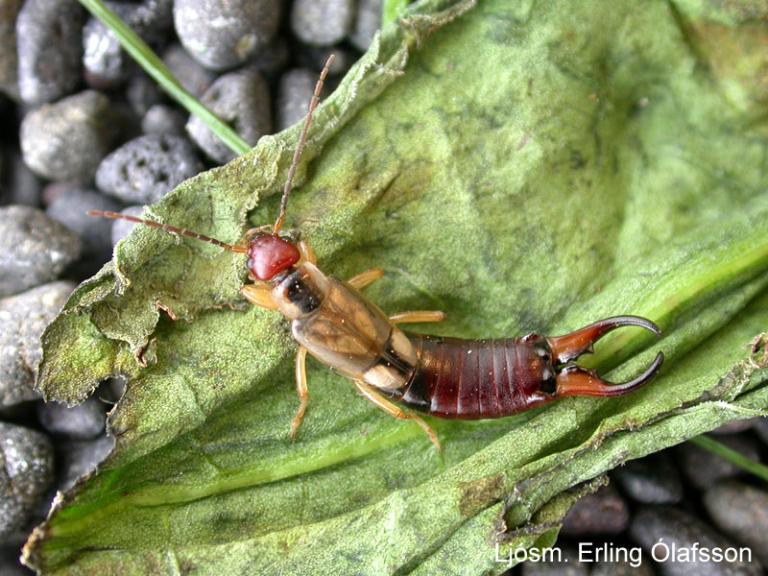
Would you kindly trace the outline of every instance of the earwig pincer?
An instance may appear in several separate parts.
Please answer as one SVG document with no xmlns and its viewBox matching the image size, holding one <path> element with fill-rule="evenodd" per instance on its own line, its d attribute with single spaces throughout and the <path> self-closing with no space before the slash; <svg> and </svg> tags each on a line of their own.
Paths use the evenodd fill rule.
<svg viewBox="0 0 768 576">
<path fill-rule="evenodd" d="M 603 319 L 564 336 L 549 337 L 533 334 L 511 339 L 467 340 L 407 333 L 397 326 L 404 323 L 440 322 L 446 315 L 438 311 L 412 311 L 388 316 L 359 292 L 384 275 L 381 269 L 370 269 L 344 282 L 325 275 L 316 265 L 316 258 L 308 243 L 282 231 L 288 196 L 331 60 L 330 56 L 317 82 L 286 182 L 275 225 L 248 230 L 243 245 L 232 245 L 185 229 L 112 212 L 92 211 L 91 215 L 131 221 L 208 242 L 235 253 L 246 254 L 250 283 L 240 289 L 244 298 L 258 307 L 279 311 L 291 324 L 292 334 L 299 346 L 295 366 L 296 385 L 300 403 L 291 425 L 291 434 L 294 438 L 307 410 L 308 398 L 306 353 L 353 381 L 359 393 L 388 414 L 402 420 L 411 420 L 420 426 L 439 450 L 440 444 L 434 431 L 420 416 L 405 407 L 440 418 L 457 419 L 487 419 L 507 416 L 568 396 L 607 397 L 625 395 L 653 379 L 665 358 L 661 352 L 644 372 L 627 383 L 615 384 L 602 380 L 596 372 L 578 367 L 575 362 L 581 355 L 591 352 L 593 344 L 607 333 L 619 327 L 636 326 L 660 336 L 659 327 L 645 318 L 627 315 Z"/>
</svg>

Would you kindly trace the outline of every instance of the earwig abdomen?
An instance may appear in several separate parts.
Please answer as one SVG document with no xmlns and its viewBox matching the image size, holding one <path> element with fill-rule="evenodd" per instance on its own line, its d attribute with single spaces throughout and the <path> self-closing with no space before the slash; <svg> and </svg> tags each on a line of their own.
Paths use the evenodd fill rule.
<svg viewBox="0 0 768 576">
<path fill-rule="evenodd" d="M 544 337 L 530 335 L 522 338 L 489 340 L 468 340 L 408 334 L 416 349 L 419 361 L 411 381 L 392 398 L 414 409 L 440 417 L 455 419 L 480 419 L 503 417 L 555 399 L 555 374 L 552 364 L 552 354 Z"/>
</svg>

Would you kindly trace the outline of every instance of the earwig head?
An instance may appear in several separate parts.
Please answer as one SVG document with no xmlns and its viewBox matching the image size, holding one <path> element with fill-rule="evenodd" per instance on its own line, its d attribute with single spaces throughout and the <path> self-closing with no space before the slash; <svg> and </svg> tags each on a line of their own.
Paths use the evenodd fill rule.
<svg viewBox="0 0 768 576">
<path fill-rule="evenodd" d="M 283 237 L 269 233 L 249 234 L 248 256 L 247 266 L 254 278 L 261 281 L 269 281 L 296 264 L 301 258 L 301 254 L 295 243 Z"/>
</svg>

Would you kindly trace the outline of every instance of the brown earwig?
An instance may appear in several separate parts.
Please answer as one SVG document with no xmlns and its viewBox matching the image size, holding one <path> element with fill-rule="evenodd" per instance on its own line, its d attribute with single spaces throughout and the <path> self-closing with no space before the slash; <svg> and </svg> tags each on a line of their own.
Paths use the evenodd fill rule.
<svg viewBox="0 0 768 576">
<path fill-rule="evenodd" d="M 592 351 L 592 345 L 608 332 L 622 326 L 638 326 L 659 335 L 661 330 L 649 320 L 635 316 L 618 316 L 601 320 L 562 337 L 547 337 L 534 334 L 512 339 L 466 340 L 404 333 L 397 326 L 403 323 L 440 322 L 446 314 L 436 311 L 414 311 L 388 316 L 362 295 L 359 291 L 384 275 L 382 269 L 371 269 L 343 282 L 324 275 L 316 266 L 316 258 L 309 244 L 281 233 L 292 182 L 328 70 L 334 56 L 330 56 L 317 82 L 282 196 L 279 215 L 273 226 L 248 230 L 245 246 L 229 244 L 188 230 L 112 212 L 93 211 L 88 214 L 114 219 L 122 219 L 208 242 L 235 253 L 247 253 L 247 265 L 252 283 L 242 287 L 241 293 L 251 304 L 281 313 L 291 322 L 292 334 L 299 345 L 295 367 L 296 383 L 300 404 L 291 426 L 291 437 L 295 437 L 308 405 L 306 353 L 353 381 L 360 394 L 393 417 L 416 422 L 439 450 L 440 444 L 434 431 L 420 416 L 402 409 L 399 404 L 436 417 L 455 419 L 479 419 L 504 417 L 568 396 L 609 397 L 623 395 L 652 380 L 665 358 L 661 352 L 644 372 L 629 382 L 614 385 L 601 379 L 596 372 L 577 367 L 574 360 Z"/>
</svg>

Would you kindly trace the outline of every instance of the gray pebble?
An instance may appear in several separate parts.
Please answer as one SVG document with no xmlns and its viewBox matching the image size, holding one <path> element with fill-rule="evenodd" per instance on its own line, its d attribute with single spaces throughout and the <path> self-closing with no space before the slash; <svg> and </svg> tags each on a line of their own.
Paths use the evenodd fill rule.
<svg viewBox="0 0 768 576">
<path fill-rule="evenodd" d="M 21 125 L 21 146 L 25 162 L 36 174 L 55 181 L 76 181 L 86 183 L 91 180 L 100 161 L 110 150 L 120 128 L 120 122 L 111 109 L 109 99 L 102 94 L 89 90 L 42 107 L 27 114 Z"/>
<path fill-rule="evenodd" d="M 295 0 L 291 14 L 291 27 L 296 36 L 305 43 L 316 46 L 329 46 L 337 43 L 344 39 L 350 31 L 355 11 L 355 0 Z"/>
<path fill-rule="evenodd" d="M 591 573 L 594 576 L 653 576 L 654 572 L 650 566 L 651 562 L 646 556 L 635 560 L 629 560 L 636 565 L 633 565 L 627 562 L 599 562 L 595 564 Z"/>
<path fill-rule="evenodd" d="M 95 399 L 96 398 L 106 405 L 111 406 L 117 403 L 122 397 L 128 381 L 123 377 L 117 376 L 108 379 L 102 383 L 94 394 Z"/>
<path fill-rule="evenodd" d="M 685 443 L 678 447 L 683 471 L 687 479 L 695 486 L 700 489 L 705 489 L 723 480 L 737 476 L 742 472 L 740 468 L 726 460 L 699 447 L 690 443 Z M 753 460 L 759 460 L 759 452 L 757 443 L 750 438 L 743 436 L 731 436 L 718 437 L 718 441 L 736 451 Z"/>
<path fill-rule="evenodd" d="M 768 418 L 764 417 L 758 419 L 753 425 L 753 430 L 762 441 L 764 444 L 768 444 Z"/>
<path fill-rule="evenodd" d="M 198 97 L 202 96 L 216 79 L 216 74 L 205 68 L 199 63 L 179 44 L 173 44 L 166 49 L 163 55 L 163 61 L 169 69 L 172 74 L 182 85 L 189 92 Z"/>
<path fill-rule="evenodd" d="M 711 487 L 704 495 L 704 505 L 715 525 L 723 532 L 738 542 L 752 548 L 764 564 L 768 566 L 768 492 L 740 482 L 731 481 Z"/>
<path fill-rule="evenodd" d="M 649 507 L 640 510 L 632 520 L 629 533 L 632 539 L 642 546 L 647 555 L 651 555 L 653 546 L 663 539 L 663 544 L 658 547 L 655 552 L 657 560 L 664 560 L 666 553 L 662 547 L 664 544 L 671 552 L 673 544 L 678 552 L 688 551 L 689 556 L 688 561 L 672 561 L 673 557 L 658 563 L 659 573 L 668 576 L 686 576 L 693 574 L 700 576 L 757 576 L 763 572 L 759 562 L 752 554 L 752 562 L 739 561 L 727 562 L 704 561 L 700 556 L 695 559 L 692 555 L 693 547 L 713 549 L 717 547 L 723 549 L 735 546 L 732 542 L 692 515 L 672 507 Z"/>
<path fill-rule="evenodd" d="M 202 98 L 202 102 L 223 121 L 227 123 L 250 145 L 254 145 L 262 135 L 271 133 L 271 109 L 268 85 L 259 74 L 250 70 L 246 70 L 225 75 L 216 80 Z M 196 117 L 191 117 L 187 124 L 187 131 L 195 143 L 211 158 L 221 164 L 234 159 L 235 154 Z"/>
<path fill-rule="evenodd" d="M 95 191 L 78 188 L 72 188 L 64 191 L 55 197 L 47 208 L 46 212 L 50 217 L 64 225 L 79 236 L 83 242 L 83 248 L 86 256 L 99 257 L 102 261 L 108 259 L 112 252 L 111 231 L 111 221 L 103 218 L 95 218 L 87 215 L 87 210 L 119 211 L 122 207 L 119 203 Z"/>
<path fill-rule="evenodd" d="M 91 86 L 101 89 L 114 87 L 125 80 L 129 71 L 135 66 L 130 56 L 125 53 L 115 35 L 96 18 L 90 17 L 83 31 L 83 63 L 88 81 Z M 171 0 L 150 0 L 141 4 L 122 2 L 106 2 L 105 4 L 135 32 L 143 39 L 149 43 L 160 39 L 171 24 Z"/>
<path fill-rule="evenodd" d="M 329 75 L 332 79 L 327 83 L 330 87 L 333 83 L 332 78 L 346 73 L 356 61 L 359 56 L 351 50 L 340 47 L 327 48 L 310 46 L 300 46 L 296 54 L 297 61 L 301 67 L 312 69 L 316 71 L 317 77 L 326 63 L 331 53 L 334 53 L 334 59 L 331 64 L 329 70 Z"/>
<path fill-rule="evenodd" d="M 156 104 L 149 109 L 142 119 L 142 132 L 145 134 L 156 134 L 161 135 L 166 134 L 178 136 L 185 136 L 185 126 L 188 115 L 175 108 L 161 104 Z"/>
<path fill-rule="evenodd" d="M 578 561 L 578 552 L 569 546 L 557 546 L 555 550 L 562 550 L 561 562 L 544 560 L 533 562 L 529 561 L 522 564 L 522 576 L 586 576 L 590 573 L 587 565 Z"/>
<path fill-rule="evenodd" d="M 247 67 L 258 72 L 271 81 L 275 79 L 287 66 L 291 57 L 290 49 L 286 40 L 282 37 L 276 37 L 269 45 L 257 51 L 248 63 Z"/>
<path fill-rule="evenodd" d="M 0 574 L 3 576 L 32 576 L 34 573 L 24 568 L 21 564 L 19 559 L 20 553 L 19 547 L 15 546 L 7 549 L 0 549 Z"/>
<path fill-rule="evenodd" d="M 563 535 L 575 536 L 605 534 L 619 534 L 625 530 L 629 522 L 629 511 L 626 503 L 619 493 L 611 486 L 606 486 L 594 493 L 583 496 L 571 509 L 565 517 L 561 531 Z"/>
<path fill-rule="evenodd" d="M 107 156 L 100 165 L 96 174 L 96 183 L 99 189 L 127 203 L 151 204 L 157 202 L 167 193 L 183 181 L 201 172 L 203 167 L 192 146 L 186 139 L 170 135 L 145 135 L 130 141 Z"/>
<path fill-rule="evenodd" d="M 194 58 L 209 69 L 216 70 L 223 70 L 242 64 L 258 49 L 269 44 L 276 32 L 280 21 L 281 2 L 277 0 L 230 0 L 226 3 L 215 0 L 176 0 L 174 4 L 174 20 L 177 33 L 183 45 Z"/>
<path fill-rule="evenodd" d="M 79 257 L 81 250 L 81 243 L 78 237 L 59 223 L 52 220 L 38 209 L 24 206 L 9 206 L 0 208 L 0 297 L 11 295 L 55 279 L 69 265 Z"/>
<path fill-rule="evenodd" d="M 714 435 L 725 435 L 734 434 L 746 431 L 753 427 L 760 417 L 740 420 L 735 420 L 727 423 L 709 432 Z"/>
<path fill-rule="evenodd" d="M 19 97 L 17 74 L 18 62 L 17 57 L 16 20 L 21 4 L 21 0 L 0 0 L 0 91 L 15 99 Z"/>
<path fill-rule="evenodd" d="M 152 106 L 163 101 L 163 96 L 159 88 L 153 81 L 143 74 L 138 74 L 130 79 L 126 91 L 126 95 L 130 108 L 137 117 L 143 117 Z"/>
<path fill-rule="evenodd" d="M 352 45 L 362 51 L 366 51 L 370 45 L 376 32 L 381 28 L 382 20 L 382 0 L 359 0 L 357 12 L 352 33 L 349 38 Z"/>
<path fill-rule="evenodd" d="M 135 223 L 123 220 L 115 220 L 112 222 L 111 235 L 112 245 L 117 244 L 120 240 L 124 239 L 136 225 Z M 138 217 L 141 217 L 145 206 L 131 206 L 121 211 L 122 214 Z"/>
<path fill-rule="evenodd" d="M 277 129 L 282 130 L 300 121 L 306 116 L 318 77 L 316 73 L 307 69 L 294 69 L 285 73 L 280 79 L 278 90 L 276 111 Z"/>
<path fill-rule="evenodd" d="M 46 489 L 53 479 L 53 451 L 50 442 L 46 436 L 36 431 L 19 426 L 0 422 L 0 539 L 8 538 L 14 531 L 28 527 L 40 499 L 44 496 Z"/>
<path fill-rule="evenodd" d="M 673 504 L 681 501 L 683 494 L 683 485 L 678 471 L 668 453 L 663 452 L 640 459 L 628 462 L 625 466 L 615 469 L 612 474 L 626 494 L 634 500 L 638 502 L 650 504 Z"/>
<path fill-rule="evenodd" d="M 18 57 L 18 78 L 20 95 L 24 102 L 32 105 L 53 101 L 73 91 L 80 80 L 81 34 L 83 19 L 83 12 L 77 0 L 25 0 L 18 17 L 16 29 Z"/>
<path fill-rule="evenodd" d="M 52 434 L 83 440 L 95 438 L 103 432 L 106 418 L 104 405 L 94 398 L 89 398 L 81 404 L 69 407 L 64 404 L 54 402 L 40 403 L 38 407 L 38 418 L 43 428 Z"/>
<path fill-rule="evenodd" d="M 43 285 L 18 295 L 0 299 L 0 405 L 7 406 L 39 397 L 39 393 L 33 388 L 39 363 L 42 357 L 41 337 L 48 324 L 56 317 L 74 288 L 74 284 L 62 281 Z"/>
<path fill-rule="evenodd" d="M 63 447 L 63 471 L 60 490 L 68 490 L 75 484 L 78 479 L 94 471 L 98 465 L 107 457 L 114 447 L 115 441 L 114 437 L 105 435 L 93 440 L 66 442 Z"/>
<path fill-rule="evenodd" d="M 5 203 L 30 206 L 39 206 L 41 202 L 43 185 L 41 180 L 26 166 L 21 155 L 14 152 L 11 156 L 7 171 L 3 176 L 7 183 L 7 187 L 3 191 L 3 199 Z"/>
</svg>

